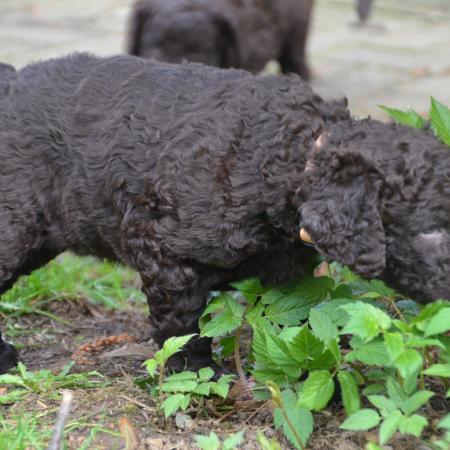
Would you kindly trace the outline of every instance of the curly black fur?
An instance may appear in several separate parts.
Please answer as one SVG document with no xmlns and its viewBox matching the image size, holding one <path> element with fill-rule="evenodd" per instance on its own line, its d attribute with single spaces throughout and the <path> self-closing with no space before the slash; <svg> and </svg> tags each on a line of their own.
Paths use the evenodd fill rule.
<svg viewBox="0 0 450 450">
<path fill-rule="evenodd" d="M 254 76 L 245 71 L 217 69 L 196 64 L 170 65 L 128 56 L 101 59 L 85 54 L 77 54 L 32 65 L 17 72 L 9 65 L 0 66 L 0 294 L 9 288 L 19 276 L 30 272 L 66 250 L 122 262 L 139 271 L 151 311 L 152 335 L 160 345 L 167 337 L 199 331 L 197 321 L 205 305 L 209 291 L 225 288 L 230 281 L 256 275 L 266 283 L 283 283 L 303 274 L 316 250 L 302 244 L 297 235 L 303 225 L 316 240 L 318 250 L 368 277 L 379 275 L 395 287 L 424 301 L 449 294 L 449 268 L 450 152 L 427 132 L 371 121 L 352 121 L 343 102 L 324 102 L 298 77 Z M 185 356 L 192 369 L 211 363 L 209 340 L 201 339 L 189 344 L 183 357 L 173 363 L 183 365 Z M 3 372 L 16 359 L 0 358 Z M 314 145 L 320 135 L 326 136 L 322 148 Z"/>
<path fill-rule="evenodd" d="M 283 72 L 297 73 L 305 79 L 309 79 L 309 70 L 306 60 L 306 44 L 313 5 L 313 0 L 137 0 L 133 6 L 129 23 L 127 50 L 132 55 L 151 57 L 167 62 L 178 63 L 185 59 L 223 68 L 238 67 L 254 72 L 260 72 L 269 60 L 279 60 Z"/>
</svg>

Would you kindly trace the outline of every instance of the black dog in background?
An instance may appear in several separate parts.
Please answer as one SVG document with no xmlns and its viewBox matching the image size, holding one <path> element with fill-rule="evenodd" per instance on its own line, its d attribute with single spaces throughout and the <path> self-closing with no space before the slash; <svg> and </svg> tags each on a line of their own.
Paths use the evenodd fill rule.
<svg viewBox="0 0 450 450">
<path fill-rule="evenodd" d="M 152 57 L 162 61 L 177 63 L 186 60 L 224 68 L 242 68 L 255 73 L 261 71 L 269 60 L 278 60 L 284 73 L 290 72 L 299 74 L 303 79 L 308 80 L 310 76 L 306 58 L 306 45 L 313 4 L 313 0 L 138 0 L 133 7 L 129 24 L 127 50 L 129 54 L 146 57 Z"/>
<path fill-rule="evenodd" d="M 264 283 L 285 283 L 303 274 L 317 252 L 298 239 L 301 226 L 325 257 L 346 264 L 363 277 L 378 277 L 421 302 L 450 294 L 450 150 L 429 132 L 370 120 L 354 121 L 343 102 L 324 102 L 299 77 L 255 76 L 240 70 L 223 70 L 196 64 L 173 65 L 127 56 L 100 59 L 85 53 L 26 66 L 18 72 L 10 65 L 0 65 L 0 294 L 10 288 L 20 275 L 31 272 L 66 250 L 125 263 L 140 273 L 150 308 L 153 337 L 159 345 L 170 336 L 198 332 L 198 320 L 206 304 L 209 291 L 226 288 L 230 281 L 258 275 Z M 210 340 L 198 339 L 188 344 L 172 363 L 174 368 L 212 366 Z M 17 355 L 12 346 L 0 341 L 0 373 L 17 363 Z"/>
</svg>

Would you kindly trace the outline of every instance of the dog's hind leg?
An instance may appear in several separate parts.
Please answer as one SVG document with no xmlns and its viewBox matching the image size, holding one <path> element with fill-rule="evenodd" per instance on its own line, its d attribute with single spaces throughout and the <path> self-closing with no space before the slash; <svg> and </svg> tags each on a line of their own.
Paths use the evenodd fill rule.
<svg viewBox="0 0 450 450">
<path fill-rule="evenodd" d="M 2 294 L 10 288 L 21 275 L 29 274 L 35 269 L 50 261 L 56 254 L 55 252 L 42 249 L 40 243 L 39 237 L 30 232 L 30 228 L 28 228 L 15 217 L 11 208 L 7 207 L 2 208 L 0 204 L 0 304 Z M 0 331 L 0 374 L 5 372 L 16 365 L 18 361 L 18 355 L 16 349 L 10 344 L 4 341 Z"/>
</svg>

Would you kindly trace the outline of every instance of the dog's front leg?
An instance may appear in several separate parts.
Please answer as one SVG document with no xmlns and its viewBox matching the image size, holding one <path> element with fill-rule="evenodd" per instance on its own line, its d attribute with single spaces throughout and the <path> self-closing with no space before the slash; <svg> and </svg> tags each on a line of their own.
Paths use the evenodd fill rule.
<svg viewBox="0 0 450 450">
<path fill-rule="evenodd" d="M 160 347 L 165 340 L 173 336 L 181 336 L 194 333 L 199 334 L 198 321 L 206 305 L 208 289 L 192 280 L 188 283 L 180 283 L 180 278 L 170 286 L 162 282 L 161 273 L 154 280 L 142 273 L 143 291 L 146 295 L 150 310 L 151 335 Z M 177 372 L 185 369 L 194 370 L 207 366 L 214 367 L 211 350 L 211 339 L 196 336 L 184 347 L 183 351 L 175 355 L 169 362 L 169 367 Z"/>
</svg>

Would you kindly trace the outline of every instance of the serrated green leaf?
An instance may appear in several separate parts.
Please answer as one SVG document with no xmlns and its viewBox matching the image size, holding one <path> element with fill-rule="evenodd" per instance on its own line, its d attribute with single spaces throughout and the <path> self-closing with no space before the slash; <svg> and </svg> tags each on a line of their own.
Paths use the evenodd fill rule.
<svg viewBox="0 0 450 450">
<path fill-rule="evenodd" d="M 384 420 L 381 425 L 379 431 L 379 436 L 380 444 L 383 445 L 388 442 L 388 441 L 397 430 L 402 417 L 402 413 L 397 409 L 389 414 Z"/>
<path fill-rule="evenodd" d="M 431 97 L 431 107 L 428 115 L 431 122 L 433 128 L 437 136 L 446 144 L 450 146 L 450 112 L 449 108 L 435 99 L 436 98 Z"/>
<path fill-rule="evenodd" d="M 289 418 L 301 438 L 303 444 L 306 444 L 313 429 L 313 418 L 311 413 L 305 408 L 299 407 L 297 404 L 297 399 L 292 390 L 286 388 L 281 394 L 284 412 Z M 282 428 L 284 434 L 293 445 L 296 448 L 300 450 L 301 448 L 294 434 L 285 419 L 281 410 L 278 406 L 274 412 L 274 424 L 276 429 Z"/>
<path fill-rule="evenodd" d="M 380 296 L 390 298 L 394 297 L 397 295 L 396 291 L 386 286 L 386 285 L 383 281 L 379 280 L 372 280 L 371 279 L 370 284 L 373 290 L 379 294 Z"/>
<path fill-rule="evenodd" d="M 349 416 L 340 426 L 340 428 L 346 430 L 359 431 L 368 430 L 377 426 L 380 421 L 380 417 L 376 411 L 371 409 L 362 409 Z"/>
<path fill-rule="evenodd" d="M 227 438 L 223 443 L 222 450 L 233 450 L 237 448 L 241 443 L 242 445 L 244 435 L 244 431 L 240 431 L 240 432 L 234 434 Z"/>
<path fill-rule="evenodd" d="M 381 341 L 372 341 L 364 345 L 356 350 L 349 352 L 344 359 L 348 361 L 352 361 L 357 360 L 363 363 L 368 365 L 383 366 L 387 366 L 390 362 L 388 354 L 387 354 L 384 342 L 380 340 Z"/>
<path fill-rule="evenodd" d="M 17 375 L 7 374 L 2 374 L 4 375 L 0 375 L 0 384 L 5 384 L 21 386 L 26 387 L 26 385 L 22 377 Z"/>
<path fill-rule="evenodd" d="M 358 388 L 355 379 L 351 373 L 347 371 L 340 371 L 338 374 L 338 379 L 341 389 L 341 394 L 345 411 L 347 416 L 349 416 L 357 411 L 361 408 L 360 396 Z"/>
<path fill-rule="evenodd" d="M 426 327 L 425 332 L 425 337 L 430 337 L 428 336 L 444 333 L 450 330 L 450 307 L 448 307 L 440 310 L 430 321 Z"/>
<path fill-rule="evenodd" d="M 427 403 L 430 398 L 435 394 L 428 390 L 423 390 L 417 392 L 410 397 L 406 399 L 403 405 L 402 410 L 406 415 L 410 415 L 417 410 L 426 403 Z"/>
<path fill-rule="evenodd" d="M 201 382 L 203 383 L 199 383 L 192 392 L 194 394 L 196 394 L 204 396 L 209 396 L 211 391 L 211 383 L 207 382 Z"/>
<path fill-rule="evenodd" d="M 448 364 L 434 364 L 422 372 L 426 375 L 433 376 L 446 377 L 450 377 L 450 363 Z"/>
<path fill-rule="evenodd" d="M 297 363 L 301 364 L 305 362 L 309 363 L 315 360 L 323 354 L 324 346 L 321 341 L 312 334 L 308 327 L 304 326 L 297 335 L 290 341 L 287 344 L 290 353 Z M 308 363 L 306 367 L 310 367 Z"/>
<path fill-rule="evenodd" d="M 418 336 L 410 336 L 407 341 L 407 346 L 410 347 L 420 348 L 427 347 L 437 347 L 442 349 L 445 350 L 445 347 L 439 339 L 422 338 Z"/>
<path fill-rule="evenodd" d="M 182 393 L 192 392 L 197 387 L 198 383 L 197 381 L 189 380 L 183 380 L 179 381 L 175 381 L 171 382 L 164 381 L 162 388 L 163 392 Z"/>
<path fill-rule="evenodd" d="M 428 422 L 424 417 L 416 414 L 415 414 L 411 416 L 402 416 L 402 417 L 399 423 L 399 429 L 402 434 L 409 434 L 419 438 L 425 426 L 427 426 Z"/>
<path fill-rule="evenodd" d="M 180 351 L 191 339 L 196 334 L 191 334 L 189 335 L 176 337 L 172 337 L 166 340 L 163 345 L 163 348 L 156 353 L 159 354 L 166 360 L 168 359 L 176 353 Z"/>
<path fill-rule="evenodd" d="M 398 109 L 392 108 L 382 105 L 377 106 L 382 109 L 386 112 L 397 122 L 401 124 L 415 128 L 424 128 L 426 120 L 413 110 L 410 109 L 406 111 L 403 111 Z"/>
<path fill-rule="evenodd" d="M 390 327 L 391 323 L 390 317 L 380 309 L 370 304 L 360 302 L 356 302 L 353 304 L 344 305 L 339 307 L 349 313 L 350 319 L 341 332 L 341 334 L 353 334 L 361 338 L 363 341 L 368 342 Z"/>
<path fill-rule="evenodd" d="M 368 400 L 379 410 L 383 417 L 387 417 L 390 414 L 397 409 L 397 408 L 393 401 L 382 395 L 369 395 Z"/>
<path fill-rule="evenodd" d="M 339 327 L 343 327 L 349 320 L 349 316 L 343 309 L 339 308 L 341 306 L 354 303 L 354 300 L 350 298 L 335 298 L 335 299 L 321 303 L 314 308 L 327 314 L 331 319 L 335 325 Z"/>
<path fill-rule="evenodd" d="M 395 379 L 391 377 L 387 377 L 386 386 L 389 398 L 393 401 L 396 406 L 401 409 L 403 406 L 407 398 L 407 396 L 401 386 Z"/>
<path fill-rule="evenodd" d="M 220 448 L 220 441 L 216 433 L 212 432 L 207 436 L 205 436 L 199 435 L 195 436 L 196 443 L 198 447 L 202 450 L 219 450 Z"/>
<path fill-rule="evenodd" d="M 252 326 L 257 325 L 257 321 L 261 319 L 265 311 L 266 306 L 260 302 L 259 302 L 254 306 L 250 307 L 247 311 L 246 315 L 246 319 L 249 325 Z"/>
<path fill-rule="evenodd" d="M 214 337 L 222 336 L 233 331 L 241 325 L 245 308 L 229 295 L 227 294 L 223 294 L 220 298 L 221 312 L 216 315 L 209 321 L 205 323 L 202 323 L 201 330 L 201 336 Z M 219 311 L 215 308 L 215 312 Z"/>
<path fill-rule="evenodd" d="M 220 379 L 219 382 L 211 384 L 211 390 L 214 394 L 219 396 L 220 397 L 225 399 L 227 397 L 230 387 L 230 382 L 220 382 Z"/>
<path fill-rule="evenodd" d="M 324 408 L 328 403 L 334 393 L 335 385 L 330 373 L 324 370 L 318 370 L 310 373 L 307 379 L 304 383 L 299 396 L 298 405 L 314 411 L 318 411 Z"/>
<path fill-rule="evenodd" d="M 205 368 L 201 368 L 198 372 L 198 376 L 201 381 L 209 381 L 214 375 L 214 370 L 209 367 L 203 367 Z"/>
<path fill-rule="evenodd" d="M 327 314 L 318 309 L 313 308 L 310 312 L 309 319 L 309 324 L 311 328 L 313 333 L 316 337 L 327 345 L 338 338 L 338 330 L 336 326 Z"/>
<path fill-rule="evenodd" d="M 178 373 L 175 373 L 167 377 L 166 377 L 164 381 L 169 383 L 174 382 L 180 382 L 188 380 L 188 381 L 197 380 L 197 375 L 195 372 L 186 370 Z"/>
<path fill-rule="evenodd" d="M 166 418 L 175 413 L 179 410 L 186 410 L 189 404 L 191 399 L 190 395 L 185 395 L 180 393 L 178 394 L 170 395 L 166 400 L 165 399 L 161 405 L 164 412 Z"/>
<path fill-rule="evenodd" d="M 433 302 L 426 305 L 418 315 L 411 320 L 411 323 L 415 325 L 418 330 L 424 331 L 430 320 L 441 310 L 450 306 L 449 302 L 442 300 L 438 300 Z"/>
<path fill-rule="evenodd" d="M 450 431 L 450 414 L 448 414 L 442 419 L 441 419 L 437 426 L 439 427 L 437 428 L 442 428 Z"/>
<path fill-rule="evenodd" d="M 384 340 L 387 352 L 388 352 L 389 356 L 392 361 L 396 360 L 404 350 L 404 346 L 402 334 L 397 332 L 393 333 L 386 332 L 384 335 Z"/>
<path fill-rule="evenodd" d="M 363 389 L 362 394 L 366 396 L 373 395 L 377 395 L 385 392 L 386 389 L 385 389 L 384 385 L 377 383 L 376 383 L 368 385 L 366 388 Z"/>
<path fill-rule="evenodd" d="M 230 283 L 230 285 L 242 293 L 246 300 L 252 305 L 254 305 L 257 299 L 264 291 L 264 289 L 259 279 L 257 278 L 251 278 L 243 280 L 238 282 Z"/>
<path fill-rule="evenodd" d="M 399 372 L 402 377 L 405 378 L 418 371 L 422 367 L 423 361 L 422 356 L 416 350 L 412 349 L 408 349 L 403 351 L 397 358 L 394 363 L 394 366 Z"/>
</svg>

